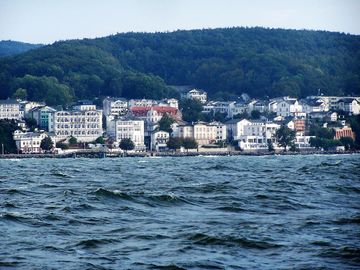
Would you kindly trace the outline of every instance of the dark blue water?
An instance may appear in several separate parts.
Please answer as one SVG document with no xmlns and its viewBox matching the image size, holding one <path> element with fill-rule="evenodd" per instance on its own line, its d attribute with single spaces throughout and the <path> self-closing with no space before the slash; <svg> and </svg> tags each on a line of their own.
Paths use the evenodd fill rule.
<svg viewBox="0 0 360 270">
<path fill-rule="evenodd" d="M 0 160 L 0 269 L 360 269 L 360 155 L 355 155 L 323 156 L 224 157 L 82 159 L 48 159 Z"/>
</svg>

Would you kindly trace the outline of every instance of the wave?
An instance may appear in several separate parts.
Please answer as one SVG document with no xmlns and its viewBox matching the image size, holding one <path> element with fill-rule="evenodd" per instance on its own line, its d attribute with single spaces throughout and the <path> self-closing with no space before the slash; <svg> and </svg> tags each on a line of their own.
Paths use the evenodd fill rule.
<svg viewBox="0 0 360 270">
<path fill-rule="evenodd" d="M 220 237 L 212 236 L 206 234 L 200 233 L 198 233 L 187 238 L 195 244 L 200 245 L 211 245 L 236 246 L 240 246 L 244 248 L 261 249 L 265 249 L 278 248 L 282 246 L 282 245 L 267 242 L 267 241 L 258 240 L 254 240 L 243 237 L 240 238 L 231 236 Z"/>
<path fill-rule="evenodd" d="M 186 268 L 183 268 L 175 264 L 170 264 L 162 265 L 150 263 L 150 264 L 138 262 L 137 262 L 132 265 L 133 267 L 133 269 L 153 269 L 170 270 L 186 270 Z"/>
<path fill-rule="evenodd" d="M 88 239 L 86 240 L 82 240 L 78 242 L 75 246 L 76 247 L 80 247 L 86 249 L 97 248 L 103 245 L 109 244 L 117 242 L 117 240 L 113 239 Z"/>
<path fill-rule="evenodd" d="M 222 206 L 224 207 L 219 207 L 214 209 L 217 210 L 227 212 L 232 212 L 237 213 L 247 211 L 246 209 L 240 207 L 230 206 Z"/>
<path fill-rule="evenodd" d="M 358 263 L 360 262 L 360 248 L 358 247 L 342 246 L 344 247 L 336 248 L 329 248 L 324 251 L 320 252 L 319 256 L 325 257 L 340 258 L 345 260 L 347 261 L 349 260 Z"/>
<path fill-rule="evenodd" d="M 6 213 L 0 215 L 0 218 L 6 221 L 13 222 L 24 225 L 35 227 L 47 226 L 50 224 L 41 221 L 37 219 L 31 217 L 27 217 L 22 215 L 18 213 Z"/>
<path fill-rule="evenodd" d="M 58 170 L 51 170 L 51 175 L 62 178 L 72 178 L 72 176 L 64 173 Z"/>
<path fill-rule="evenodd" d="M 152 194 L 138 193 L 130 194 L 116 190 L 112 191 L 104 188 L 99 188 L 93 193 L 97 196 L 100 196 L 106 198 L 115 199 L 119 199 L 133 202 L 146 205 L 155 206 L 159 205 L 162 206 L 168 206 L 181 204 L 185 203 L 192 204 L 192 203 L 184 198 L 177 196 L 173 194 Z"/>
<path fill-rule="evenodd" d="M 222 171 L 227 170 L 225 171 L 230 170 L 238 170 L 229 166 L 218 164 L 216 164 L 216 165 L 205 168 L 203 169 L 207 171 L 210 170 L 215 170 Z"/>
<path fill-rule="evenodd" d="M 340 219 L 334 221 L 335 224 L 345 225 L 348 224 L 360 224 L 360 215 L 357 215 L 353 216 L 344 218 L 340 218 Z"/>
<path fill-rule="evenodd" d="M 133 197 L 130 195 L 124 192 L 122 192 L 118 190 L 113 190 L 113 191 L 103 188 L 99 188 L 93 193 L 97 196 L 108 198 L 114 198 L 128 200 L 133 200 Z"/>
<path fill-rule="evenodd" d="M 336 161 L 335 163 L 325 162 L 321 162 L 319 166 L 324 167 L 329 167 L 340 166 L 342 163 L 342 161 Z"/>
</svg>

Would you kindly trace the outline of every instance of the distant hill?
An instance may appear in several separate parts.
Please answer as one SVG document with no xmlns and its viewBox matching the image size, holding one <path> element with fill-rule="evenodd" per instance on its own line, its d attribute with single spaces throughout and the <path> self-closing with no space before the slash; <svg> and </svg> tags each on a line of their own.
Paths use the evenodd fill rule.
<svg viewBox="0 0 360 270">
<path fill-rule="evenodd" d="M 158 98 L 177 95 L 168 85 L 191 85 L 206 90 L 214 98 L 228 98 L 245 92 L 254 97 L 273 97 L 283 95 L 288 95 L 301 97 L 317 93 L 319 88 L 323 94 L 336 95 L 360 95 L 360 36 L 322 31 L 291 30 L 256 28 L 227 28 L 168 32 L 170 33 L 127 33 L 114 35 L 103 38 L 63 41 L 11 57 L 0 59 L 0 99 L 10 96 L 19 88 L 27 89 L 28 98 L 63 103 L 76 99 L 91 98 L 108 95 L 132 98 Z"/>
<path fill-rule="evenodd" d="M 1 41 L 0 42 L 0 57 L 14 55 L 22 53 L 28 51 L 32 49 L 35 49 L 40 47 L 44 45 L 38 44 L 32 44 L 15 41 L 8 40 L 4 41 L 5 40 Z"/>
</svg>

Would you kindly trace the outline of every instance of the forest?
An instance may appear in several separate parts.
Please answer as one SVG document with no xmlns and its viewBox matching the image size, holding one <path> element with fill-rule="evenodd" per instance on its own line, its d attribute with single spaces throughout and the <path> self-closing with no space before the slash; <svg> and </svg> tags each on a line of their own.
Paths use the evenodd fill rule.
<svg viewBox="0 0 360 270">
<path fill-rule="evenodd" d="M 15 41 L 7 40 L 4 40 L 0 41 L 0 57 L 14 55 L 18 54 L 23 53 L 32 49 L 35 49 L 40 47 L 44 45 L 40 44 L 33 44 Z"/>
<path fill-rule="evenodd" d="M 286 95 L 301 97 L 321 93 L 327 95 L 360 95 L 360 36 L 341 33 L 321 31 L 272 29 L 260 28 L 237 28 L 210 29 L 156 33 L 123 33 L 102 38 L 62 41 L 13 56 L 0 58 L 0 99 L 13 96 L 20 92 L 29 100 L 44 100 L 50 105 L 65 104 L 78 99 L 90 99 L 109 95 L 130 98 L 153 98 L 176 97 L 180 94 L 172 86 L 187 85 L 206 90 L 212 99 L 224 100 L 237 96 L 244 92 L 255 98 L 268 98 Z"/>
</svg>

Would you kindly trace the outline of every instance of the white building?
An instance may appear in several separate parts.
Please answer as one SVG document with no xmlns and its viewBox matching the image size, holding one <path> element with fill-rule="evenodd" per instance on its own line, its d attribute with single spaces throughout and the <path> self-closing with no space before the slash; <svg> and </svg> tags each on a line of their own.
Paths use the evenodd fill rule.
<svg viewBox="0 0 360 270">
<path fill-rule="evenodd" d="M 249 120 L 243 119 L 232 119 L 234 120 L 230 120 L 225 123 L 227 131 L 227 135 L 228 139 L 234 140 L 238 140 L 241 135 L 244 135 L 244 130 L 245 126 L 249 124 L 250 122 Z"/>
<path fill-rule="evenodd" d="M 53 113 L 49 120 L 49 131 L 54 132 L 58 140 L 67 139 L 72 136 L 76 138 L 80 142 L 90 142 L 95 140 L 103 134 L 102 123 L 102 110 L 74 110 L 70 111 L 58 111 Z"/>
<path fill-rule="evenodd" d="M 155 131 L 151 133 L 151 140 L 150 147 L 150 151 L 159 151 L 167 149 L 167 143 L 169 140 L 170 136 L 168 132 L 162 131 Z"/>
<path fill-rule="evenodd" d="M 322 99 L 314 99 L 308 98 L 301 101 L 303 108 L 303 112 L 307 114 L 315 112 L 325 112 L 329 111 L 329 105 Z"/>
<path fill-rule="evenodd" d="M 193 139 L 195 139 L 199 146 L 208 144 L 212 144 L 216 142 L 217 140 L 217 125 L 210 124 L 205 122 L 197 122 L 193 124 Z"/>
<path fill-rule="evenodd" d="M 197 100 L 202 103 L 205 104 L 207 100 L 207 93 L 204 91 L 199 90 L 195 89 L 191 89 L 186 95 L 187 100 L 188 99 Z"/>
<path fill-rule="evenodd" d="M 259 150 L 264 149 L 262 150 L 268 149 L 268 144 L 270 141 L 275 145 L 276 141 L 275 136 L 276 131 L 280 128 L 280 125 L 271 122 L 251 121 L 244 126 L 243 131 L 243 135 L 239 135 L 239 147 L 244 150 Z"/>
<path fill-rule="evenodd" d="M 310 139 L 316 136 L 309 136 L 297 135 L 295 138 L 295 144 L 296 148 L 301 149 L 311 149 L 312 147 L 310 145 Z"/>
<path fill-rule="evenodd" d="M 41 142 L 47 135 L 44 133 L 24 132 L 20 130 L 16 130 L 13 135 L 13 138 L 16 144 L 16 146 L 19 152 L 24 153 L 41 153 L 44 151 L 40 148 Z"/>
<path fill-rule="evenodd" d="M 0 119 L 8 119 L 19 120 L 21 119 L 20 110 L 20 106 L 19 102 L 13 99 L 9 99 L 5 100 L 0 100 Z"/>
<path fill-rule="evenodd" d="M 90 104 L 80 104 L 73 106 L 73 109 L 79 111 L 92 111 L 96 110 L 96 105 Z"/>
<path fill-rule="evenodd" d="M 319 95 L 321 96 L 311 96 L 307 98 L 316 99 L 320 99 L 324 101 L 327 105 L 329 108 L 329 110 L 338 110 L 339 108 L 339 102 L 340 100 L 345 98 L 348 99 L 354 99 L 358 101 L 360 101 L 360 97 L 358 96 L 345 97 L 339 96 L 325 96 Z"/>
<path fill-rule="evenodd" d="M 169 98 L 171 99 L 165 99 L 161 100 L 158 104 L 158 106 L 166 106 L 164 107 L 169 106 L 177 109 L 179 108 L 179 104 L 178 100 L 174 98 Z"/>
<path fill-rule="evenodd" d="M 22 118 L 27 118 L 32 117 L 29 114 L 29 112 L 33 109 L 37 107 L 42 107 L 47 105 L 43 102 L 25 101 L 21 101 L 20 104 L 20 111 Z"/>
<path fill-rule="evenodd" d="M 247 112 L 248 108 L 248 106 L 246 104 L 242 103 L 237 103 L 232 106 L 231 107 L 229 112 L 229 116 L 227 117 L 232 118 L 237 115 L 242 114 L 246 112 Z"/>
<path fill-rule="evenodd" d="M 114 116 L 118 116 L 125 115 L 128 110 L 128 101 L 122 98 L 112 98 L 108 97 L 103 100 L 103 112 L 105 116 L 113 115 Z"/>
<path fill-rule="evenodd" d="M 141 151 L 145 150 L 144 137 L 144 121 L 135 119 L 123 119 L 119 118 L 112 120 L 107 128 L 107 132 L 110 137 L 114 138 L 117 143 L 119 143 L 126 138 L 132 140 L 135 145 L 135 150 Z"/>
<path fill-rule="evenodd" d="M 226 125 L 220 122 L 217 122 L 215 121 L 208 124 L 216 127 L 216 142 L 225 141 L 226 141 L 227 137 L 227 130 Z"/>
<path fill-rule="evenodd" d="M 297 99 L 287 98 L 277 103 L 277 116 L 287 117 L 290 116 L 305 116 L 305 115 L 302 110 L 302 106 L 298 101 Z"/>
<path fill-rule="evenodd" d="M 128 107 L 129 109 L 133 107 L 149 107 L 156 106 L 158 103 L 158 101 L 149 99 L 130 99 L 128 102 Z"/>
</svg>

